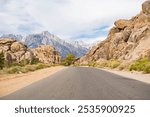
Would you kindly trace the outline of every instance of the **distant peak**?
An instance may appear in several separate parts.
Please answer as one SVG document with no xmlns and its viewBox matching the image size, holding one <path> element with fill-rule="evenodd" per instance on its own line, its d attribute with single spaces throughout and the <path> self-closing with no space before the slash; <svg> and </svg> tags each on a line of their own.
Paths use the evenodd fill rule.
<svg viewBox="0 0 150 117">
<path fill-rule="evenodd" d="M 47 31 L 43 31 L 42 34 L 45 35 L 50 35 L 52 34 Z"/>
</svg>

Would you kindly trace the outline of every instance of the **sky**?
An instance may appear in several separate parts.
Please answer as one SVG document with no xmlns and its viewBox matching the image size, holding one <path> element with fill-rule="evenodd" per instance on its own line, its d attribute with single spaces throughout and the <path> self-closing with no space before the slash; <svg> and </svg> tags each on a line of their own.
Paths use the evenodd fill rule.
<svg viewBox="0 0 150 117">
<path fill-rule="evenodd" d="M 19 34 L 26 35 L 34 33 L 39 33 L 43 31 L 48 31 L 53 34 L 54 34 L 63 39 L 82 40 L 92 42 L 106 38 L 109 30 L 117 19 L 128 19 L 138 14 L 141 10 L 141 4 L 146 0 L 0 0 L 0 34 Z"/>
</svg>

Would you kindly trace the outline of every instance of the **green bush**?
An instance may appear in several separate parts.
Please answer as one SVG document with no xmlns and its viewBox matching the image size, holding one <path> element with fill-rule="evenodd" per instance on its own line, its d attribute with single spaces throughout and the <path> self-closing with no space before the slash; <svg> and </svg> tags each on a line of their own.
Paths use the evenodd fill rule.
<svg viewBox="0 0 150 117">
<path fill-rule="evenodd" d="M 49 67 L 52 65 L 46 64 L 38 63 L 40 64 L 33 65 L 19 66 L 11 66 L 3 69 L 2 72 L 3 73 L 7 73 L 11 74 L 18 73 L 27 73 L 28 72 L 37 70 Z"/>
<path fill-rule="evenodd" d="M 5 62 L 4 54 L 1 52 L 0 55 L 0 69 L 3 69 Z"/>
<path fill-rule="evenodd" d="M 73 54 L 67 54 L 65 59 L 62 61 L 62 65 L 68 66 L 72 64 L 73 64 L 73 63 L 75 60 L 75 55 Z"/>
<path fill-rule="evenodd" d="M 112 69 L 116 68 L 122 63 L 120 61 L 116 60 L 110 60 L 108 63 L 108 67 L 110 67 Z"/>
<path fill-rule="evenodd" d="M 36 69 L 36 65 L 28 65 L 24 67 L 24 71 L 26 72 L 21 71 L 24 73 L 31 71 L 35 71 Z"/>
<path fill-rule="evenodd" d="M 21 72 L 22 67 L 20 66 L 15 66 L 8 68 L 4 68 L 4 73 L 7 73 L 12 74 Z"/>
<path fill-rule="evenodd" d="M 31 64 L 36 64 L 40 63 L 39 59 L 38 58 L 34 58 L 31 60 Z"/>
<path fill-rule="evenodd" d="M 150 73 L 150 63 L 149 63 L 145 66 L 144 71 L 144 73 Z"/>
<path fill-rule="evenodd" d="M 30 62 L 28 59 L 25 59 L 21 61 L 19 65 L 21 66 L 25 66 L 31 63 Z"/>
<path fill-rule="evenodd" d="M 45 64 L 40 63 L 36 65 L 36 70 L 46 68 L 51 66 L 47 64 Z"/>
<path fill-rule="evenodd" d="M 107 61 L 103 61 L 97 64 L 97 66 L 101 68 L 106 67 L 113 69 L 118 67 L 121 63 L 120 61 L 116 60 L 109 60 Z"/>
<path fill-rule="evenodd" d="M 148 58 L 143 58 L 141 59 L 140 59 L 136 61 L 132 64 L 130 65 L 129 70 L 132 71 L 132 70 L 139 71 L 145 71 L 146 70 L 147 72 L 149 67 L 150 61 Z"/>
</svg>

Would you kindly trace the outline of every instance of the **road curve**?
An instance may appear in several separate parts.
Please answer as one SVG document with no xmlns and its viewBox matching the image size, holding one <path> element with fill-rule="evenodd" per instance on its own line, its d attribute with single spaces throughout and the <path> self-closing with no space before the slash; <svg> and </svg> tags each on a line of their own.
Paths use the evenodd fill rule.
<svg viewBox="0 0 150 117">
<path fill-rule="evenodd" d="M 39 81 L 32 84 L 24 88 L 4 97 L 0 98 L 2 100 L 11 100 L 9 99 L 18 100 L 32 100 L 36 99 L 41 100 L 142 100 L 146 100 L 150 99 L 150 85 L 142 82 L 131 79 L 125 78 L 121 76 L 101 70 L 95 68 L 83 67 L 70 67 L 66 69 L 64 69 L 51 76 Z"/>
</svg>

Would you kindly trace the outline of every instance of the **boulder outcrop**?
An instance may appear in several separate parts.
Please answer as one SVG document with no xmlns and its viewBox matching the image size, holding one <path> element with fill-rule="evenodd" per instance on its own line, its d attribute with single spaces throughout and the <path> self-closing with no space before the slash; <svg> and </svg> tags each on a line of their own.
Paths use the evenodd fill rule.
<svg viewBox="0 0 150 117">
<path fill-rule="evenodd" d="M 46 63 L 53 64 L 57 64 L 61 62 L 61 57 L 59 53 L 51 46 L 41 46 L 37 48 L 33 49 L 29 49 L 26 45 L 14 39 L 5 38 L 1 38 L 0 41 L 0 52 L 3 52 L 4 54 L 5 59 L 9 65 L 10 64 L 11 64 L 15 62 L 15 63 L 19 63 L 24 60 L 28 60 L 30 63 L 34 58 L 38 58 L 41 62 Z"/>
<path fill-rule="evenodd" d="M 41 46 L 37 47 L 39 48 L 32 49 L 32 53 L 33 52 L 35 57 L 38 58 L 39 58 L 40 61 L 44 63 L 59 64 L 61 61 L 61 57 L 59 52 L 58 51 L 57 52 L 55 48 L 49 45 L 43 45 Z"/>
<path fill-rule="evenodd" d="M 18 42 L 14 39 L 5 38 L 1 38 L 0 41 L 0 52 L 3 52 L 4 54 L 5 59 L 8 63 L 9 64 L 14 63 L 12 62 L 16 62 L 18 63 L 25 59 L 29 60 L 30 61 L 32 60 L 34 56 L 33 57 L 33 52 L 30 51 L 27 47 L 27 46 L 20 42 Z M 27 55 L 28 52 L 28 57 Z"/>
<path fill-rule="evenodd" d="M 131 19 L 127 20 L 125 19 L 117 20 L 114 24 L 115 26 L 110 30 L 107 38 L 103 41 L 99 43 L 95 46 L 84 56 L 80 58 L 75 62 L 79 64 L 86 64 L 91 61 L 98 62 L 102 60 L 106 60 L 115 59 L 125 62 L 131 62 L 138 59 L 143 56 L 150 56 L 149 53 L 150 55 L 149 49 L 150 51 L 150 1 L 147 1 L 142 4 L 142 12 L 141 12 L 137 15 Z"/>
</svg>

